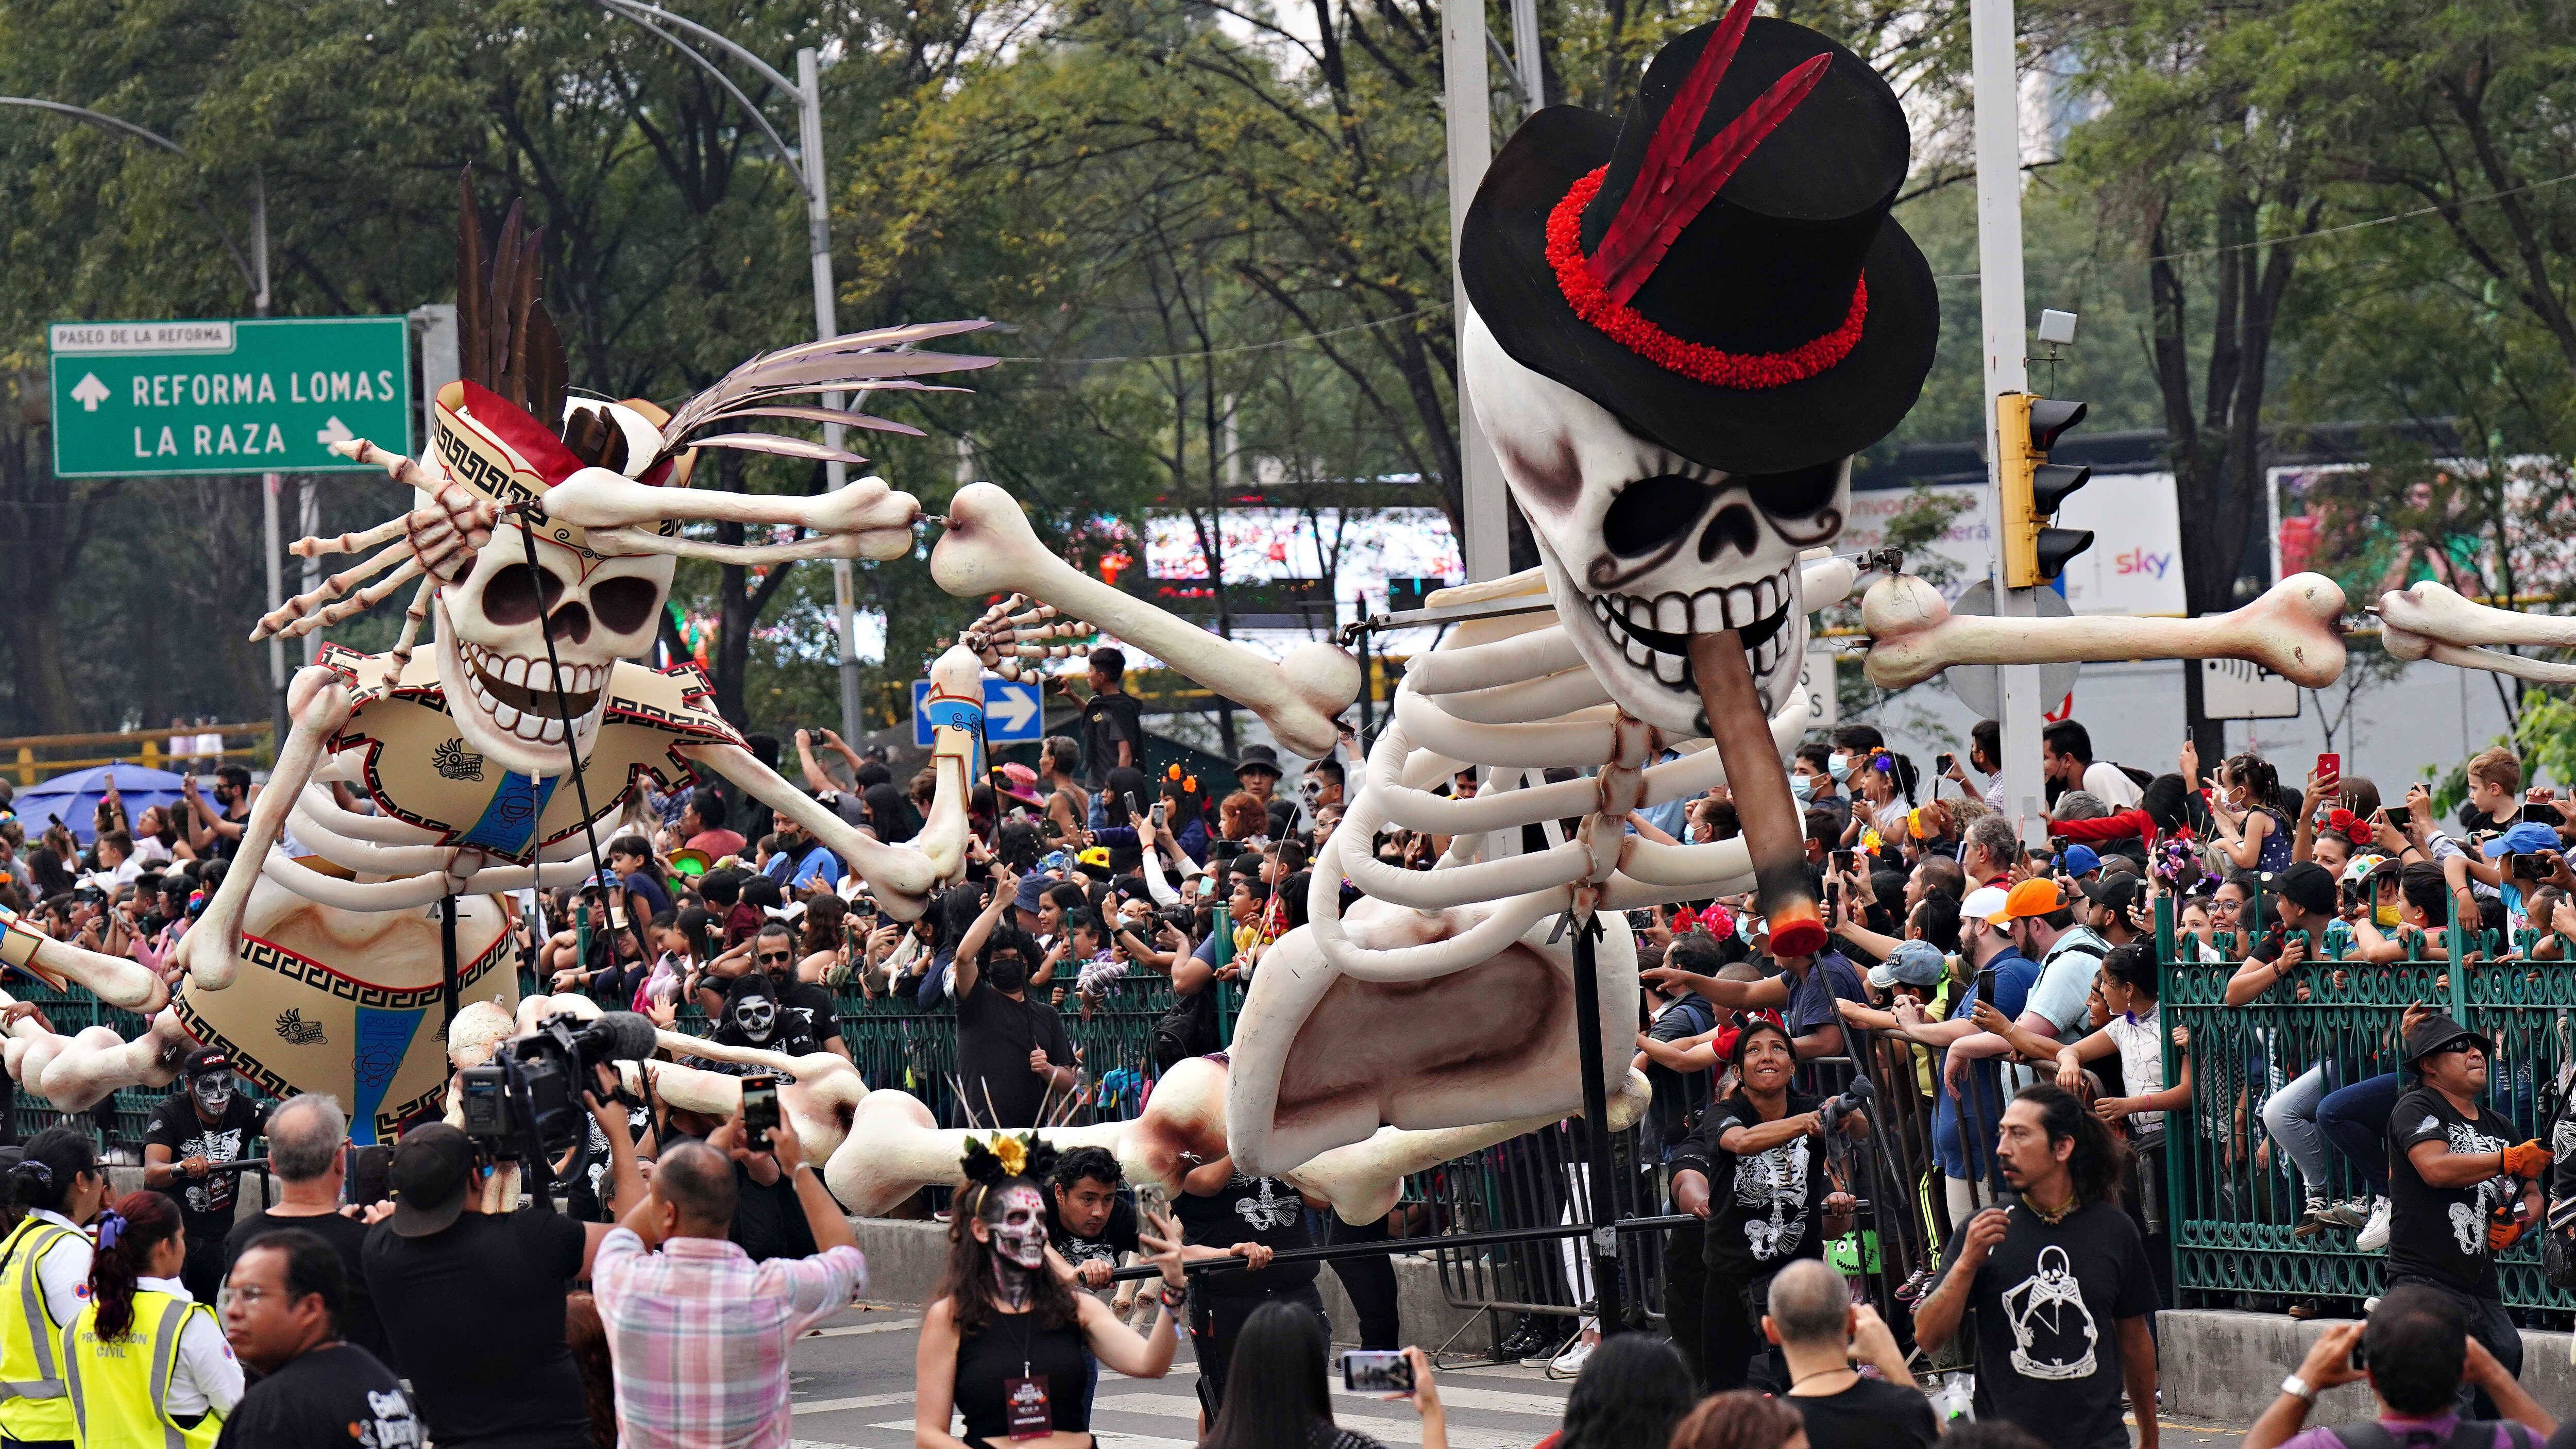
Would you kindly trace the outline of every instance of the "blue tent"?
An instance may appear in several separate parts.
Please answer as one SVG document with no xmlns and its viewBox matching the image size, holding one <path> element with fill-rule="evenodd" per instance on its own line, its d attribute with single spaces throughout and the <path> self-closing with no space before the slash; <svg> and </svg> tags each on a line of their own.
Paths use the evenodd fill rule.
<svg viewBox="0 0 2576 1449">
<path fill-rule="evenodd" d="M 143 811 L 152 806 L 181 807 L 183 776 L 126 762 L 68 772 L 17 792 L 13 807 L 32 841 L 48 825 L 48 816 L 58 816 L 84 847 L 92 843 L 94 814 L 112 773 L 130 823 L 138 822 Z"/>
</svg>

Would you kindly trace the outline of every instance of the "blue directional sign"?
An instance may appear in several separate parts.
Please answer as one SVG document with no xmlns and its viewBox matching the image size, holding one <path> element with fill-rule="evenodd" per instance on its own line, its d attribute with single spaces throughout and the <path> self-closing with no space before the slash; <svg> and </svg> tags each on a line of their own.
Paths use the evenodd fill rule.
<svg viewBox="0 0 2576 1449">
<path fill-rule="evenodd" d="M 993 675 L 983 678 L 986 738 L 993 743 L 1038 742 L 1044 736 L 1041 682 L 1036 680 L 1006 680 Z M 915 680 L 912 685 L 915 743 L 923 749 L 933 745 L 933 728 L 940 722 L 925 708 L 932 685 L 926 680 Z"/>
</svg>

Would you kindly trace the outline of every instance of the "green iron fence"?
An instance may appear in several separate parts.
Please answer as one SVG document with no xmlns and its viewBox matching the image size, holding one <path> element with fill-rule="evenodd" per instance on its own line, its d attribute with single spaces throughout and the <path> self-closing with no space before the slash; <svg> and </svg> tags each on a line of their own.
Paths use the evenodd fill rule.
<svg viewBox="0 0 2576 1449">
<path fill-rule="evenodd" d="M 2514 1124 L 2517 1140 L 2545 1135 L 2552 1088 L 2562 1064 L 2576 1056 L 2576 961 L 2528 959 L 2549 936 L 2518 931 L 2509 955 L 2499 934 L 2449 927 L 2419 938 L 2413 959 L 2379 965 L 2351 958 L 2343 949 L 2311 951 L 2316 959 L 2242 1008 L 2225 1005 L 2225 985 L 2265 927 L 2258 919 L 2241 935 L 2221 933 L 2205 951 L 2175 936 L 2169 911 L 2159 911 L 2158 933 L 2168 1082 L 2186 1055 L 2193 1073 L 2194 1107 L 2169 1114 L 2162 1162 L 2177 1288 L 2189 1301 L 2227 1306 L 2239 1298 L 2358 1300 L 2382 1291 L 2386 1253 L 2361 1251 L 2352 1228 L 2330 1227 L 2303 1238 L 2295 1235 L 2308 1189 L 2286 1151 L 2264 1129 L 2263 1108 L 2312 1068 L 2322 1066 L 2328 1089 L 2356 1086 L 2399 1069 L 2398 1025 L 2410 1003 L 2432 1006 L 2496 1042 L 2487 1105 Z M 2523 1309 L 2576 1311 L 2576 1297 L 2542 1279 L 2535 1233 L 2499 1257 L 2505 1302 Z M 2329 1143 L 2327 1196 L 2367 1204 L 2377 1191 L 2348 1153 Z M 2169 1040 L 2175 1026 L 2189 1028 L 2187 1051 Z M 2385 1153 L 2385 1117 L 2371 1124 Z M 2576 958 L 2562 938 L 2557 952 Z"/>
</svg>

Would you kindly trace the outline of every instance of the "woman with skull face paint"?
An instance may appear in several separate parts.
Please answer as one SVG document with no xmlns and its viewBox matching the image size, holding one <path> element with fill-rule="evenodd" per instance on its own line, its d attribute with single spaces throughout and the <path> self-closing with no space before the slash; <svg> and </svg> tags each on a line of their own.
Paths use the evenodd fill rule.
<svg viewBox="0 0 2576 1449">
<path fill-rule="evenodd" d="M 1047 1267 L 1047 1218 L 1041 1186 L 1057 1154 L 1036 1138 L 996 1133 L 990 1144 L 969 1140 L 963 1164 L 968 1184 L 953 1204 L 948 1271 L 939 1297 L 924 1314 L 916 1361 L 916 1444 L 922 1449 L 995 1449 L 1003 1444 L 1039 1449 L 1090 1449 L 1091 1359 L 1127 1377 L 1158 1378 L 1168 1371 L 1177 1348 L 1176 1317 L 1185 1292 L 1179 1225 L 1167 1214 L 1156 1214 L 1140 1231 L 1139 1240 L 1160 1272 L 1160 1309 L 1150 1333 L 1139 1337 L 1096 1297 L 1075 1293 Z M 964 1417 L 964 1437 L 947 1432 L 953 1412 Z"/>
</svg>

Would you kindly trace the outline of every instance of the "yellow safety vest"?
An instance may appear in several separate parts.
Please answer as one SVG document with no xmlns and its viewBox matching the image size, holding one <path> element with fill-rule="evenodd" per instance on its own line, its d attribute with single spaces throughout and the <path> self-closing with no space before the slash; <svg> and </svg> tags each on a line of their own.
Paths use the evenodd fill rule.
<svg viewBox="0 0 2576 1449">
<path fill-rule="evenodd" d="M 29 1214 L 0 1243 L 0 1395 L 0 1435 L 28 1442 L 71 1438 L 74 1415 L 58 1369 L 59 1327 L 53 1320 L 37 1270 L 42 1257 L 64 1239 L 77 1236 L 73 1230 Z"/>
<path fill-rule="evenodd" d="M 211 1449 L 223 1428 L 223 1415 L 210 1409 L 193 1427 L 183 1427 L 168 1412 L 167 1401 L 186 1324 L 193 1314 L 214 1315 L 203 1305 L 151 1290 L 135 1293 L 133 1324 L 124 1338 L 104 1342 L 96 1332 L 97 1304 L 89 1302 L 62 1337 L 62 1367 L 73 1418 L 73 1442 L 85 1449 Z"/>
</svg>

